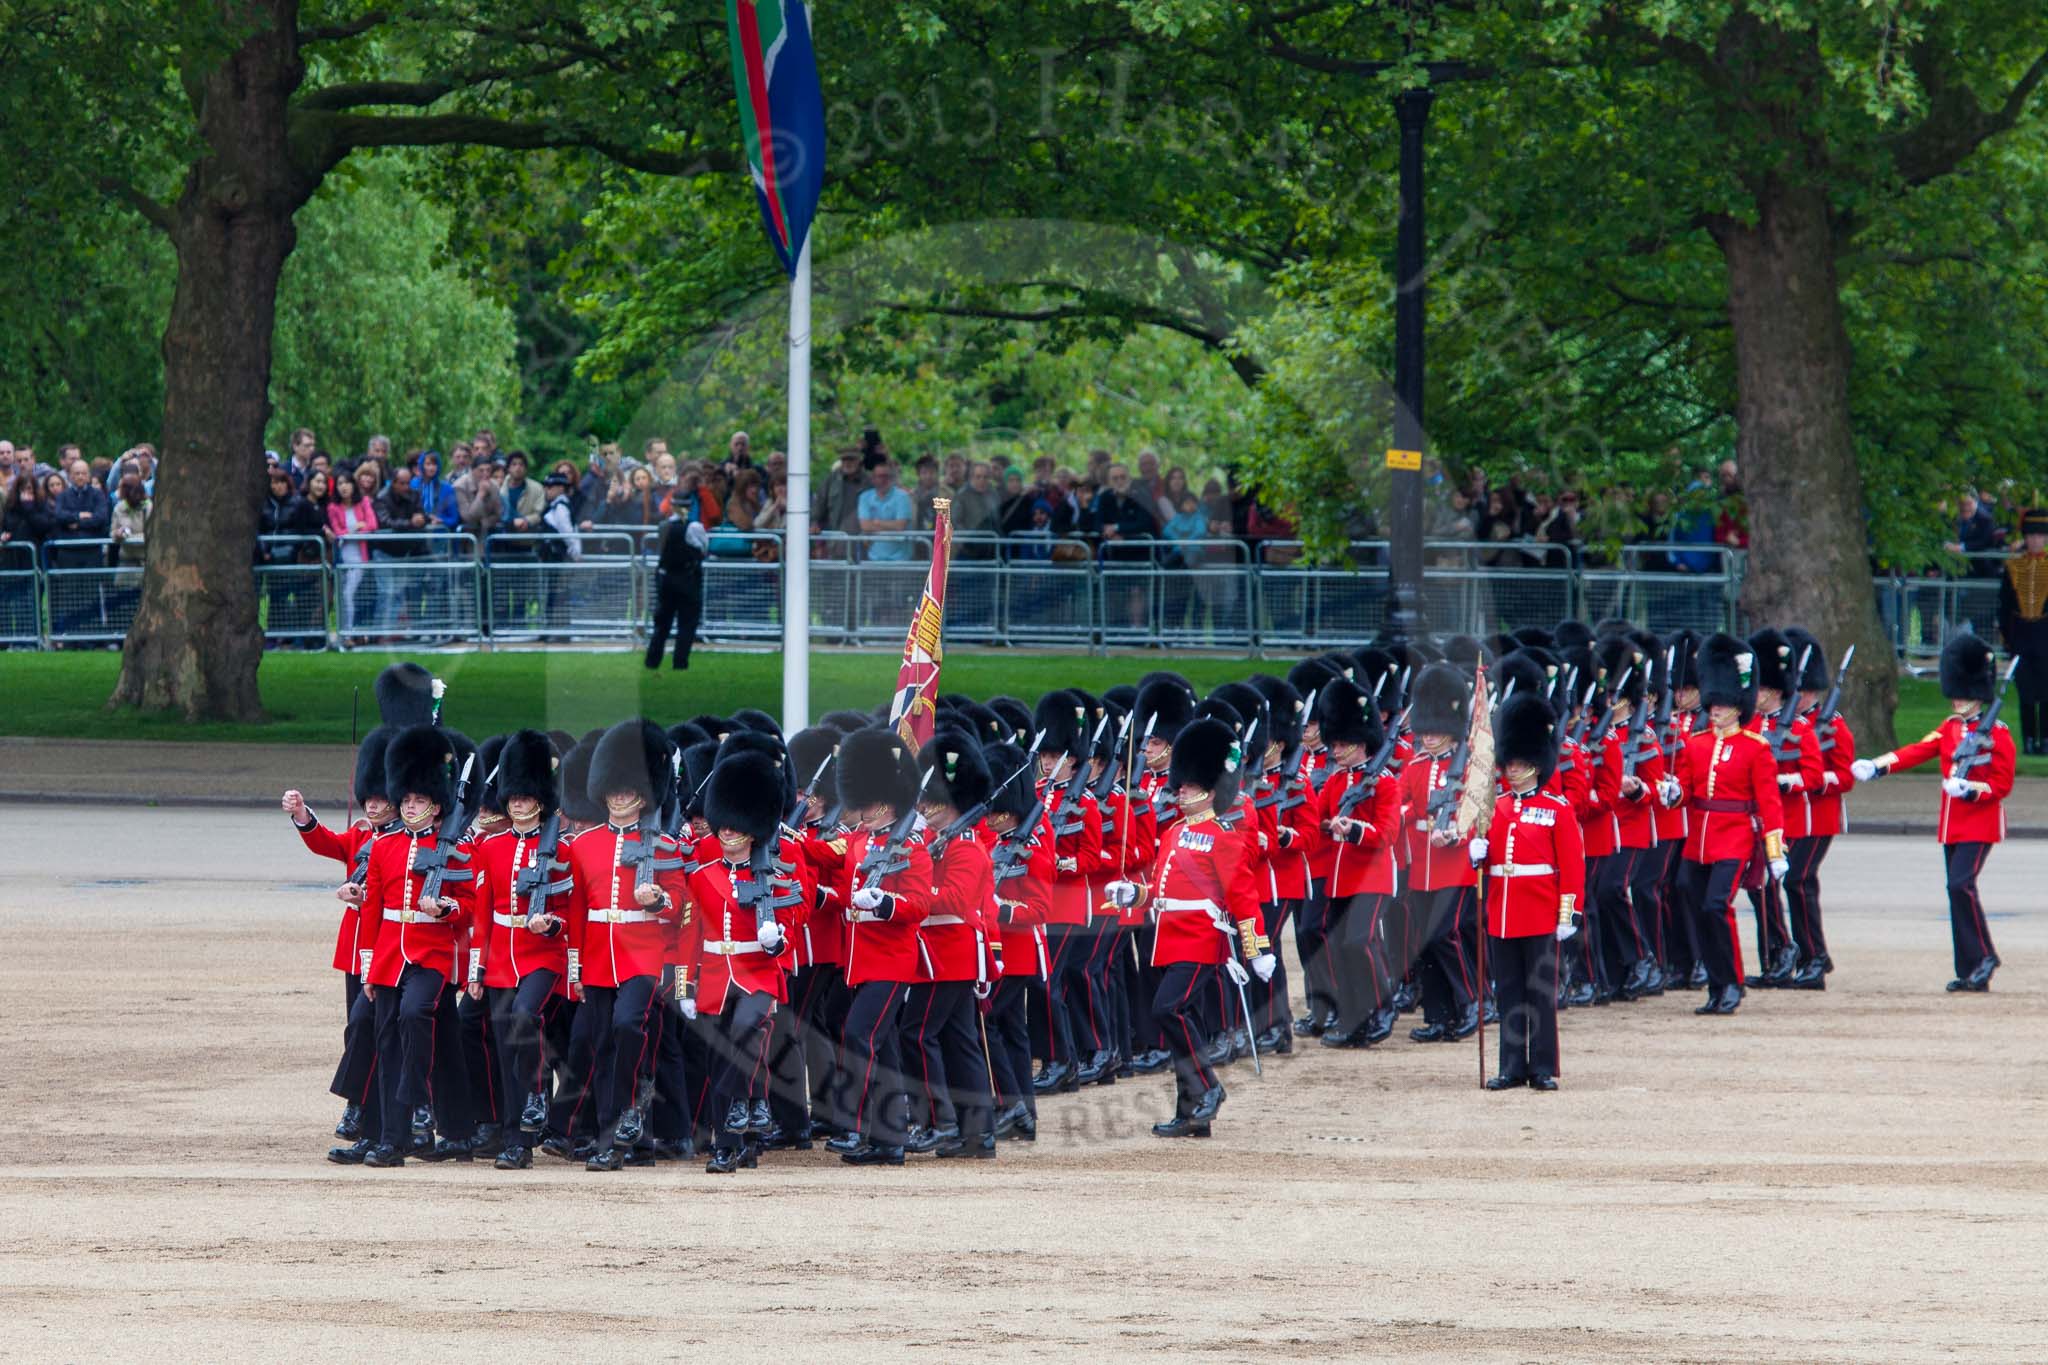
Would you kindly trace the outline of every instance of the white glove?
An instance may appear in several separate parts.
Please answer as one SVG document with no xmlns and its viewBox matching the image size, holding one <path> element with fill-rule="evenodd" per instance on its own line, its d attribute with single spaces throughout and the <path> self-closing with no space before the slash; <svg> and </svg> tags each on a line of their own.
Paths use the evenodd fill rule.
<svg viewBox="0 0 2048 1365">
<path fill-rule="evenodd" d="M 871 911 L 881 906 L 886 894 L 875 888 L 864 887 L 855 891 L 851 899 L 854 908 L 863 911 Z"/>
<path fill-rule="evenodd" d="M 780 952 L 786 938 L 784 930 L 780 923 L 771 921 L 760 925 L 757 932 L 757 939 L 763 951 L 772 955 Z"/>
<path fill-rule="evenodd" d="M 1777 881 L 1782 882 L 1789 872 L 1789 861 L 1781 857 L 1770 860 L 1768 864 L 1768 870 L 1772 878 Z"/>
<path fill-rule="evenodd" d="M 1489 848 L 1488 840 L 1483 836 L 1475 836 L 1470 841 L 1467 848 L 1468 856 L 1472 866 L 1476 868 L 1485 866 Z"/>
<path fill-rule="evenodd" d="M 1227 973 L 1234 985 L 1241 986 L 1248 984 L 1250 975 L 1239 961 L 1234 957 L 1226 960 L 1224 965 Z"/>
<path fill-rule="evenodd" d="M 373 956 L 373 950 L 364 949 L 359 951 L 359 976 L 366 981 L 370 975 Z"/>
<path fill-rule="evenodd" d="M 698 1001 L 693 997 L 688 997 L 679 1002 L 679 1009 L 684 1018 L 688 1020 L 696 1020 L 699 1014 Z"/>
<path fill-rule="evenodd" d="M 1856 758 L 1851 765 L 1851 773 L 1858 782 L 1868 782 L 1874 780 L 1879 774 L 1879 769 L 1873 761 L 1865 758 Z"/>
<path fill-rule="evenodd" d="M 1791 790 L 1803 787 L 1803 778 L 1798 774 L 1779 774 L 1777 780 L 1778 784 L 1782 789 Z"/>
<path fill-rule="evenodd" d="M 1555 932 L 1556 940 L 1560 943 L 1567 941 L 1577 933 L 1577 925 L 1567 922 L 1559 924 Z"/>
<path fill-rule="evenodd" d="M 1942 785 L 1943 790 L 1951 797 L 1957 799 L 1963 799 L 1970 793 L 1971 789 L 1969 782 L 1965 779 L 1951 775 L 1943 780 Z"/>
<path fill-rule="evenodd" d="M 1251 969 L 1261 982 L 1271 982 L 1278 965 L 1278 960 L 1272 952 L 1262 952 L 1252 960 Z"/>
<path fill-rule="evenodd" d="M 1675 807 L 1683 797 L 1683 788 L 1676 778 L 1667 776 L 1659 780 L 1658 791 L 1661 802 L 1667 808 Z"/>
<path fill-rule="evenodd" d="M 1125 880 L 1117 880 L 1107 884 L 1105 891 L 1108 902 L 1121 909 L 1128 909 L 1136 905 L 1139 889 L 1135 883 Z"/>
</svg>

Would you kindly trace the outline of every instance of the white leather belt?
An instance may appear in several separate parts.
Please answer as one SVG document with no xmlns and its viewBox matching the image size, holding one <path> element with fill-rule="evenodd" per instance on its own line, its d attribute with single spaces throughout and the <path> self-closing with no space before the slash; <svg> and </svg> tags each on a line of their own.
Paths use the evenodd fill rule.
<svg viewBox="0 0 2048 1365">
<path fill-rule="evenodd" d="M 427 911 L 386 907 L 382 911 L 382 919 L 409 924 L 451 924 L 455 916 L 439 917 Z"/>
<path fill-rule="evenodd" d="M 618 909 L 620 910 L 592 910 L 588 912 L 588 921 L 595 923 L 642 923 L 655 921 L 659 918 L 656 913 L 648 911 Z"/>
<path fill-rule="evenodd" d="M 1517 863 L 1492 864 L 1486 869 L 1489 875 L 1507 878 L 1556 874 L 1556 869 L 1553 865 L 1547 864 Z"/>
<path fill-rule="evenodd" d="M 742 941 L 709 941 L 702 944 L 702 951 L 714 955 L 729 957 L 745 954 L 767 952 L 758 940 Z"/>
<path fill-rule="evenodd" d="M 492 917 L 494 924 L 503 927 L 511 928 L 524 927 L 528 917 L 523 914 L 507 914 L 494 911 Z"/>
<path fill-rule="evenodd" d="M 1161 912 L 1199 912 L 1211 914 L 1221 914 L 1221 907 L 1212 899 L 1205 898 L 1199 899 L 1159 898 L 1152 902 L 1153 907 Z"/>
<path fill-rule="evenodd" d="M 963 925 L 966 921 L 961 917 L 956 915 L 929 915 L 921 922 L 927 926 Z"/>
</svg>

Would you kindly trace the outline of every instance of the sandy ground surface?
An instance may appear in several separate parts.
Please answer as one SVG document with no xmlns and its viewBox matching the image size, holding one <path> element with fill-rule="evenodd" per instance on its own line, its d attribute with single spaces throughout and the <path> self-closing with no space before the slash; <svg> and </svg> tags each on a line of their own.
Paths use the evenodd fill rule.
<svg viewBox="0 0 2048 1365">
<path fill-rule="evenodd" d="M 1724 1361 L 2039 1360 L 2048 1354 L 2048 1051 L 2044 1051 L 2048 844 L 2022 840 L 1993 855 L 1983 885 L 2006 966 L 1989 996 L 1948 997 L 1949 941 L 1930 842 L 1862 836 L 1837 846 L 1827 877 L 1837 984 L 1824 995 L 1757 993 L 1733 1020 L 1693 1019 L 1691 995 L 1564 1016 L 1565 1090 L 1479 1093 L 1473 1048 L 1390 1043 L 1370 1053 L 1297 1052 L 1257 1079 L 1239 1065 L 1213 1141 L 1164 1143 L 1144 1131 L 1170 1107 L 1167 1080 L 1128 1082 L 1044 1105 L 1040 1142 L 964 1168 L 921 1158 L 902 1171 L 851 1171 L 823 1153 L 770 1157 L 762 1170 L 716 1181 L 690 1165 L 596 1176 L 553 1162 L 519 1174 L 472 1166 L 340 1169 L 322 1160 L 338 1106 L 324 1091 L 341 1030 L 326 869 L 304 853 L 277 814 L 3 807 L 11 854 L 0 865 L 0 1115 L 0 1358 L 101 1359 L 145 1347 L 157 1359 L 573 1358 L 580 1359 L 1299 1359 Z"/>
</svg>

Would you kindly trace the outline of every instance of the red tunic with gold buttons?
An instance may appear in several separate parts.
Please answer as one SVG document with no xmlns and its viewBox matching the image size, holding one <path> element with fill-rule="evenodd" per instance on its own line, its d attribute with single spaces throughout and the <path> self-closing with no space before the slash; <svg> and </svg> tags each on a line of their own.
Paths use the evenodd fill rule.
<svg viewBox="0 0 2048 1365">
<path fill-rule="evenodd" d="M 1108 901 L 1105 889 L 1109 882 L 1119 879 L 1141 881 L 1148 875 L 1157 849 L 1158 833 L 1151 806 L 1144 796 L 1134 803 L 1120 782 L 1101 804 L 1102 829 L 1102 869 L 1095 881 L 1093 896 L 1098 913 L 1103 913 Z M 1143 911 L 1135 907 L 1120 911 L 1109 910 L 1121 927 L 1134 927 L 1143 922 Z"/>
<path fill-rule="evenodd" d="M 1411 889 L 1423 892 L 1474 885 L 1477 878 L 1466 851 L 1469 838 L 1441 848 L 1431 843 L 1428 804 L 1431 795 L 1449 786 L 1454 750 L 1448 749 L 1434 756 L 1420 750 L 1401 773 L 1402 807 L 1401 818 L 1407 847 Z"/>
<path fill-rule="evenodd" d="M 931 860 L 922 835 L 914 832 L 905 839 L 897 854 L 908 858 L 908 868 L 883 876 L 876 888 L 896 898 L 893 911 L 889 919 L 872 919 L 872 912 L 853 909 L 850 890 L 844 911 L 849 919 L 845 976 L 848 987 L 874 981 L 910 983 L 920 979 L 921 966 L 918 945 L 918 927 L 931 908 L 933 879 Z M 859 866 L 871 842 L 881 837 L 861 828 L 850 835 L 845 860 L 850 886 L 856 890 L 863 884 Z"/>
<path fill-rule="evenodd" d="M 936 982 L 986 981 L 989 977 L 986 946 L 988 925 L 983 917 L 994 909 L 993 871 L 988 852 L 967 832 L 949 839 L 933 862 L 933 887 L 931 908 L 918 929 L 925 972 L 921 979 Z"/>
<path fill-rule="evenodd" d="M 1660 845 L 1667 843 L 1684 844 L 1689 830 L 1689 809 L 1682 799 L 1677 805 L 1666 807 L 1659 801 L 1654 803 L 1655 842 Z M 1670 757 L 1660 762 L 1660 773 L 1676 777 L 1677 752 L 1694 730 L 1701 717 L 1698 710 L 1674 711 L 1664 736 L 1666 746 L 1673 749 Z M 1675 747 L 1668 742 L 1675 738 Z"/>
<path fill-rule="evenodd" d="M 1677 776 L 1690 809 L 1691 827 L 1683 856 L 1688 861 L 1703 863 L 1749 859 L 1755 850 L 1758 833 L 1782 836 L 1783 816 L 1777 781 L 1777 766 L 1766 743 L 1755 731 L 1735 730 L 1723 736 L 1710 728 L 1693 734 L 1680 752 Z"/>
<path fill-rule="evenodd" d="M 2000 721 L 1994 731 L 1989 763 L 1977 763 L 1965 777 L 1983 787 L 1962 800 L 1941 791 L 1937 836 L 1940 843 L 1997 843 L 2003 840 L 2005 829 L 2003 802 L 2013 791 L 2016 767 L 2016 748 L 2009 729 Z M 1952 714 L 1926 736 L 1875 761 L 1889 771 L 1904 770 L 1938 756 L 1943 778 L 1953 775 L 1953 754 L 1969 723 Z"/>
<path fill-rule="evenodd" d="M 305 829 L 293 824 L 307 849 L 319 856 L 332 858 L 342 864 L 345 878 L 354 879 L 359 861 L 367 862 L 363 851 L 382 834 L 399 828 L 395 821 L 380 831 L 363 822 L 341 831 L 330 830 L 316 820 Z M 344 902 L 332 965 L 337 970 L 359 974 L 360 916 L 357 906 Z"/>
<path fill-rule="evenodd" d="M 583 832 L 569 848 L 571 887 L 564 912 L 570 948 L 579 952 L 582 985 L 613 988 L 637 976 L 660 976 L 672 953 L 668 927 L 683 914 L 691 894 L 682 867 L 684 847 L 640 824 L 624 830 L 608 823 Z M 668 893 L 668 904 L 643 907 L 637 901 L 638 866 L 627 859 L 638 854 L 643 839 L 651 834 L 657 865 L 652 874 L 653 885 Z"/>
<path fill-rule="evenodd" d="M 1348 817 L 1361 822 L 1365 828 L 1356 843 L 1331 838 L 1335 845 L 1327 891 L 1333 899 L 1358 894 L 1392 894 L 1394 885 L 1394 859 L 1391 853 L 1399 834 L 1402 802 L 1400 777 L 1386 771 L 1374 778 L 1374 792 L 1358 801 Z M 1326 824 L 1337 816 L 1346 793 L 1363 778 L 1364 766 L 1333 769 L 1319 797 L 1318 819 Z"/>
<path fill-rule="evenodd" d="M 1845 717 L 1838 714 L 1833 720 L 1815 728 L 1816 739 L 1822 750 L 1823 771 L 1821 792 L 1809 796 L 1809 834 L 1814 837 L 1826 837 L 1841 834 L 1846 827 L 1843 798 L 1857 785 L 1852 769 L 1856 754 L 1855 737 Z"/>
<path fill-rule="evenodd" d="M 1622 762 L 1617 738 L 1612 728 L 1608 735 L 1596 744 L 1589 737 L 1581 756 L 1587 785 L 1581 789 L 1577 808 L 1586 858 L 1598 858 L 1610 855 L 1619 849 L 1619 827 L 1615 812 L 1619 797 L 1619 787 Z"/>
<path fill-rule="evenodd" d="M 1810 834 L 1810 796 L 1822 789 L 1825 770 L 1818 739 L 1810 722 L 1803 717 L 1796 717 L 1791 728 L 1797 747 L 1792 758 L 1779 761 L 1777 767 L 1784 817 L 1784 837 L 1788 840 L 1804 838 Z M 1761 716 L 1758 732 L 1768 741 L 1776 731 L 1776 713 Z"/>
<path fill-rule="evenodd" d="M 1000 835 L 985 824 L 976 829 L 976 837 L 993 859 L 1007 837 L 1025 842 L 1018 863 L 1023 869 L 1018 875 L 992 881 L 994 911 L 999 931 L 1001 969 L 1003 976 L 1044 978 L 1048 970 L 1044 922 L 1049 905 L 1054 856 L 1049 828 L 1042 817 L 1036 830 L 1028 834 L 1019 830 L 1011 836 Z"/>
<path fill-rule="evenodd" d="M 439 919 L 420 907 L 422 889 L 430 873 L 418 870 L 421 854 L 435 852 L 439 838 L 431 828 L 417 835 L 404 829 L 381 837 L 371 846 L 357 954 L 371 953 L 368 983 L 379 987 L 396 986 L 406 965 L 416 966 L 439 973 L 445 981 L 453 980 L 457 932 L 472 911 L 474 883 L 457 869 L 441 886 L 440 898 L 456 902 L 457 912 Z"/>
<path fill-rule="evenodd" d="M 1497 798 L 1488 836 L 1488 874 L 1485 884 L 1487 934 L 1497 938 L 1526 938 L 1552 935 L 1558 929 L 1563 898 L 1570 897 L 1573 910 L 1583 907 L 1585 860 L 1581 830 L 1568 802 L 1561 795 L 1539 790 L 1524 795 L 1504 790 Z"/>
<path fill-rule="evenodd" d="M 716 850 L 708 861 L 700 859 L 695 872 L 688 877 L 693 909 L 681 931 L 701 1013 L 718 1014 L 727 1007 L 729 992 L 764 993 L 781 1003 L 788 999 L 783 955 L 764 952 L 758 944 L 759 920 L 755 907 L 739 903 L 740 888 L 751 886 L 756 879 L 750 862 L 732 863 Z M 784 931 L 786 945 L 801 934 L 801 905 L 777 909 L 775 918 Z M 795 878 L 770 876 L 772 894 L 804 894 Z M 789 843 L 783 851 L 794 855 L 796 847 Z"/>
<path fill-rule="evenodd" d="M 1157 922 L 1151 964 L 1158 967 L 1182 963 L 1221 965 L 1233 953 L 1240 921 L 1259 919 L 1259 892 L 1249 856 L 1252 836 L 1248 829 L 1230 829 L 1210 815 L 1194 821 L 1182 821 L 1162 840 L 1147 908 Z"/>
<path fill-rule="evenodd" d="M 1268 878 L 1266 900 L 1275 902 L 1305 899 L 1310 878 L 1309 856 L 1320 828 L 1316 813 L 1316 794 L 1305 777 L 1306 759 L 1303 772 L 1290 783 L 1282 784 L 1280 769 L 1270 770 L 1261 780 L 1258 799 L 1271 801 L 1262 813 L 1272 816 L 1271 834 L 1274 841 L 1267 858 Z M 1291 807 L 1282 808 L 1289 799 L 1295 802 Z"/>
<path fill-rule="evenodd" d="M 534 897 L 518 893 L 519 873 L 535 867 L 541 844 L 540 829 L 525 834 L 508 827 L 470 844 L 470 866 L 476 878 L 470 964 L 481 967 L 482 984 L 494 988 L 514 987 L 530 972 L 543 969 L 562 975 L 566 966 L 567 936 L 562 928 L 551 936 L 534 933 L 525 927 Z M 566 876 L 567 860 L 558 844 L 556 867 L 548 872 L 550 882 Z"/>
<path fill-rule="evenodd" d="M 1656 788 L 1665 774 L 1664 756 L 1646 719 L 1645 726 L 1634 747 L 1635 768 L 1632 775 L 1643 784 L 1632 795 L 1622 793 L 1621 786 L 1631 751 L 1631 742 L 1625 726 L 1617 725 L 1612 746 L 1615 782 L 1612 812 L 1617 850 L 1646 850 L 1656 843 L 1657 812 L 1662 809 Z"/>
</svg>

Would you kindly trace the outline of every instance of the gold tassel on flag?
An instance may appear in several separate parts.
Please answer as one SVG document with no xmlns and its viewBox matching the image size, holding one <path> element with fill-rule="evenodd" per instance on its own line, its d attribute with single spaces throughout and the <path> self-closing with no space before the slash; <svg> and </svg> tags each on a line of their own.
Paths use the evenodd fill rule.
<svg viewBox="0 0 2048 1365">
<path fill-rule="evenodd" d="M 945 588 L 950 559 L 951 537 L 950 499 L 934 498 L 935 525 L 930 566 L 924 593 L 911 619 L 890 714 L 890 724 L 913 750 L 922 746 L 934 732 L 942 652 L 942 634 Z"/>
</svg>

